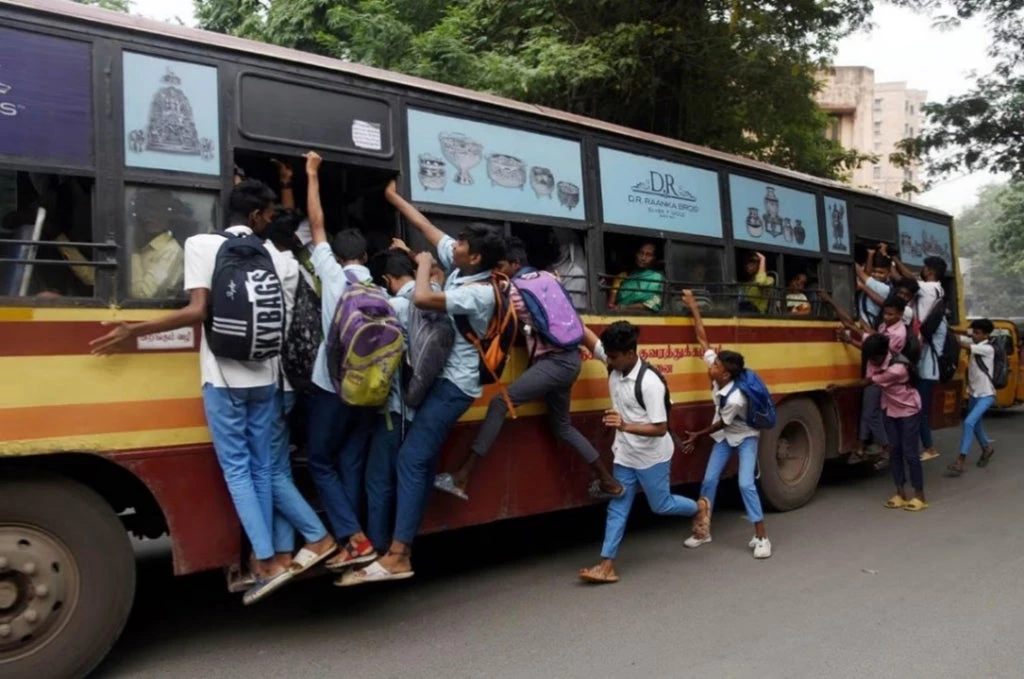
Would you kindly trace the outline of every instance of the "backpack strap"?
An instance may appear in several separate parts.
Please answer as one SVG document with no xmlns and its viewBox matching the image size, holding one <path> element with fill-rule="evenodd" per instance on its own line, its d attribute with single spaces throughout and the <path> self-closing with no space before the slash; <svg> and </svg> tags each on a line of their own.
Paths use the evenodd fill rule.
<svg viewBox="0 0 1024 679">
<path fill-rule="evenodd" d="M 719 414 L 723 410 L 728 400 L 731 396 L 740 386 L 733 379 L 732 386 L 727 393 L 719 397 Z"/>
<path fill-rule="evenodd" d="M 645 374 L 650 368 L 649 364 L 644 360 L 640 358 L 640 368 L 638 372 L 634 387 L 634 396 L 641 409 L 646 410 L 646 404 L 643 396 L 642 385 Z"/>
<path fill-rule="evenodd" d="M 983 358 L 980 354 L 976 354 L 974 357 L 979 368 L 991 383 L 994 390 L 998 391 L 995 386 L 994 380 L 993 376 L 985 364 Z M 993 364 L 995 361 L 995 346 L 994 342 L 991 338 L 986 342 L 993 347 Z"/>
</svg>

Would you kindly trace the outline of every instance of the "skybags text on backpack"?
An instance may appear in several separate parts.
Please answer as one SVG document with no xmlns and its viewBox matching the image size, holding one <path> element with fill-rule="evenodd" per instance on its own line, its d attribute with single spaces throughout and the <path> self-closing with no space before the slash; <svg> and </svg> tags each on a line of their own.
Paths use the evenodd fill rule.
<svg viewBox="0 0 1024 679">
<path fill-rule="evenodd" d="M 212 279 L 208 313 L 205 328 L 207 341 L 211 351 L 217 357 L 242 361 L 264 361 L 280 356 L 283 347 L 285 327 L 285 305 L 282 284 L 276 272 L 271 256 L 259 238 L 253 234 L 237 235 L 225 232 L 225 240 L 218 249 Z"/>
</svg>

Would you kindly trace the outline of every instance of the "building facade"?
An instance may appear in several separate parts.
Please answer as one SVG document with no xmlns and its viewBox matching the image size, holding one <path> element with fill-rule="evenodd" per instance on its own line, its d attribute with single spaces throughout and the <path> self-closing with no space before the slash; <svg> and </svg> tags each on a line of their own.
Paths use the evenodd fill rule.
<svg viewBox="0 0 1024 679">
<path fill-rule="evenodd" d="M 850 179 L 852 185 L 873 190 L 881 194 L 910 200 L 914 197 L 903 193 L 904 182 L 918 184 L 921 180 L 919 167 L 901 168 L 889 163 L 889 155 L 894 152 L 899 141 L 919 134 L 923 119 L 921 108 L 926 100 L 927 92 L 909 88 L 905 82 L 875 83 L 873 69 L 858 66 L 854 67 L 836 67 L 822 75 L 822 88 L 817 96 L 817 103 L 831 118 L 825 133 L 828 137 L 841 143 L 844 148 L 878 156 L 878 162 L 874 164 L 866 163 L 852 172 Z"/>
</svg>

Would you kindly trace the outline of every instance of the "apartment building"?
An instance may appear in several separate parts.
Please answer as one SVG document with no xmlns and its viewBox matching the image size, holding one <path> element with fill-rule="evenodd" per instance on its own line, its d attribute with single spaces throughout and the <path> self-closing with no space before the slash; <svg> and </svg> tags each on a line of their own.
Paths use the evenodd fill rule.
<svg viewBox="0 0 1024 679">
<path fill-rule="evenodd" d="M 875 83 L 873 69 L 857 66 L 853 67 L 837 67 L 822 75 L 823 86 L 817 97 L 817 103 L 832 119 L 825 132 L 829 138 L 837 140 L 846 148 L 880 156 L 877 164 L 866 163 L 852 173 L 850 183 L 855 186 L 869 188 L 884 195 L 912 199 L 912 195 L 903 195 L 903 182 L 920 183 L 919 167 L 903 168 L 894 166 L 888 161 L 899 140 L 917 135 L 924 120 L 920 110 L 926 100 L 927 92 L 909 88 L 906 82 Z"/>
</svg>

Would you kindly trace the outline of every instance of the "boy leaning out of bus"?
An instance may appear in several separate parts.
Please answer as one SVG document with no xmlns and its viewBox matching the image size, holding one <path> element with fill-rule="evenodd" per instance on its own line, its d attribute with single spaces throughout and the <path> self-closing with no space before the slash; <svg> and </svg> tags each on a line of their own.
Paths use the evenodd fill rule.
<svg viewBox="0 0 1024 679">
<path fill-rule="evenodd" d="M 696 501 L 670 493 L 670 467 L 675 445 L 668 429 L 668 396 L 665 384 L 654 369 L 646 366 L 637 353 L 638 339 L 637 327 L 625 321 L 618 321 L 607 327 L 593 349 L 594 356 L 609 365 L 609 389 L 612 405 L 603 418 L 604 425 L 615 430 L 614 449 L 614 476 L 626 490 L 622 495 L 611 500 L 608 506 L 604 541 L 599 565 L 579 570 L 579 577 L 586 582 L 598 584 L 614 583 L 619 580 L 614 563 L 638 488 L 642 488 L 652 511 L 658 514 L 694 517 L 695 530 L 701 536 L 709 534 L 711 502 L 705 497 Z M 638 378 L 643 405 L 636 398 Z"/>
<path fill-rule="evenodd" d="M 885 503 L 885 507 L 917 512 L 927 508 L 924 492 L 919 440 L 921 407 L 920 395 L 912 383 L 913 362 L 894 349 L 888 336 L 878 333 L 866 337 L 862 344 L 862 352 L 868 363 L 868 373 L 863 382 L 864 386 L 878 386 L 881 390 L 881 400 L 890 447 L 890 467 L 897 493 Z M 905 488 L 907 470 L 915 497 L 908 499 Z"/>
<path fill-rule="evenodd" d="M 749 521 L 754 524 L 755 534 L 748 544 L 757 560 L 771 557 L 771 543 L 766 534 L 762 507 L 755 483 L 759 438 L 759 431 L 745 422 L 744 417 L 748 410 L 748 400 L 736 382 L 746 368 L 742 354 L 731 351 L 715 352 L 710 346 L 700 313 L 697 301 L 690 290 L 684 290 L 683 301 L 690 311 L 693 319 L 697 338 L 704 352 L 704 359 L 712 385 L 712 398 L 715 404 L 715 415 L 711 426 L 696 432 L 689 432 L 683 450 L 692 450 L 700 436 L 710 435 L 715 441 L 701 487 L 701 495 L 713 505 L 721 475 L 735 449 L 739 457 L 739 487 Z M 710 531 L 695 521 L 693 534 L 683 542 L 687 548 L 696 548 L 712 541 Z"/>
</svg>

